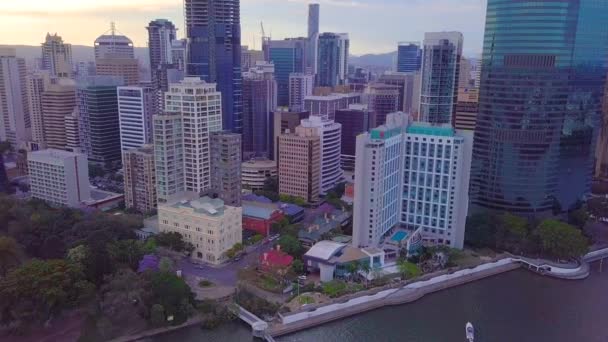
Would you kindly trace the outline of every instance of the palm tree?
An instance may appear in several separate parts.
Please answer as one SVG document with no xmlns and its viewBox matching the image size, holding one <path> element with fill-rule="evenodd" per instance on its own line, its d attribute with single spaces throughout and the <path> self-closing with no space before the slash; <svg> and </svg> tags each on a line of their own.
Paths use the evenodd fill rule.
<svg viewBox="0 0 608 342">
<path fill-rule="evenodd" d="M 19 264 L 21 255 L 21 251 L 19 246 L 17 242 L 13 239 L 9 237 L 0 236 L 0 276 L 4 276 L 9 269 L 10 268 Z"/>
<path fill-rule="evenodd" d="M 366 286 L 368 285 L 369 275 L 371 268 L 371 267 L 368 260 L 367 262 L 363 262 L 361 265 L 361 272 L 362 270 L 365 274 L 365 282 Z"/>
</svg>

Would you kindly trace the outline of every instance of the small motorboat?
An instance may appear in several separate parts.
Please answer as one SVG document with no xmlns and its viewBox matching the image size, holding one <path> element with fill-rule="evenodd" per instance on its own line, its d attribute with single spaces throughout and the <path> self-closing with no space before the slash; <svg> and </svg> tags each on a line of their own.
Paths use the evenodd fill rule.
<svg viewBox="0 0 608 342">
<path fill-rule="evenodd" d="M 468 322 L 466 325 L 465 329 L 466 333 L 466 337 L 469 342 L 473 342 L 474 340 L 474 328 L 472 324 L 473 323 Z"/>
</svg>

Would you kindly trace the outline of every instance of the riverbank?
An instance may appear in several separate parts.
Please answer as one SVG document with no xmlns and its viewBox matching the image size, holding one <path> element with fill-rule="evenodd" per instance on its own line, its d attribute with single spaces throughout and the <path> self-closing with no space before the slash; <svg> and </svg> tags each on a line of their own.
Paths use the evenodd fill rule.
<svg viewBox="0 0 608 342">
<path fill-rule="evenodd" d="M 342 303 L 338 303 L 325 306 L 309 311 L 292 314 L 281 315 L 282 323 L 270 325 L 268 332 L 271 336 L 276 337 L 292 333 L 326 323 L 387 306 L 407 304 L 416 301 L 427 294 L 458 286 L 478 280 L 520 268 L 522 266 L 510 258 L 506 258 L 495 262 L 481 265 L 471 269 L 462 270 L 423 281 L 412 283 L 399 288 L 384 290 L 372 295 L 366 295 L 354 298 Z"/>
</svg>

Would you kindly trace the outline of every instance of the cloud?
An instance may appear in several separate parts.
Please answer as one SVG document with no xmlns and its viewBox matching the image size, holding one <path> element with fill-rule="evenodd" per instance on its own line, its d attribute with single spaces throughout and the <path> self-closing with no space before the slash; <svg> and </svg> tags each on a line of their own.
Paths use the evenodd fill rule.
<svg viewBox="0 0 608 342">
<path fill-rule="evenodd" d="M 93 15 L 101 12 L 106 13 L 129 12 L 146 13 L 157 12 L 180 7 L 183 5 L 182 0 L 131 0 L 127 1 L 121 0 L 55 0 L 51 1 L 47 0 L 30 0 L 17 2 L 11 0 L 0 4 L 0 16 L 12 16 L 43 17 L 51 15 Z"/>
</svg>

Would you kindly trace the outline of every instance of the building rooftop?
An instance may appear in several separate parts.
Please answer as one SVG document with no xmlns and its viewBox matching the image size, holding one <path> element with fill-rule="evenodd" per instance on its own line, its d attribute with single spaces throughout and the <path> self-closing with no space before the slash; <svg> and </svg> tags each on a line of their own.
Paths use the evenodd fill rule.
<svg viewBox="0 0 608 342">
<path fill-rule="evenodd" d="M 407 133 L 412 134 L 416 134 L 438 136 L 442 136 L 453 137 L 455 134 L 454 130 L 450 124 L 437 125 L 433 125 L 428 123 L 420 122 L 415 122 L 410 125 L 406 130 Z"/>
<path fill-rule="evenodd" d="M 276 203 L 280 206 L 279 207 L 285 214 L 289 216 L 293 216 L 301 213 L 305 210 L 304 208 L 294 204 L 279 202 Z"/>
<path fill-rule="evenodd" d="M 335 242 L 326 240 L 319 242 L 312 246 L 309 250 L 305 255 L 307 257 L 313 258 L 325 261 L 329 261 L 329 260 L 346 246 L 345 244 Z"/>
<path fill-rule="evenodd" d="M 270 267 L 289 267 L 292 263 L 294 258 L 286 253 L 280 250 L 274 249 L 265 253 L 264 253 L 259 256 L 259 261 L 263 266 Z"/>
<path fill-rule="evenodd" d="M 259 196 L 255 194 L 252 194 L 254 193 L 243 196 L 242 199 L 244 201 L 254 202 L 265 203 L 272 203 L 272 200 L 264 196 Z"/>
<path fill-rule="evenodd" d="M 43 150 L 33 151 L 28 153 L 28 159 L 31 159 L 33 157 L 37 158 L 62 159 L 77 157 L 83 154 L 56 149 L 45 149 Z"/>
<path fill-rule="evenodd" d="M 254 202 L 244 201 L 242 204 L 243 212 L 243 216 L 251 217 L 255 218 L 264 219 L 269 219 L 273 216 L 271 215 L 278 210 L 278 205 L 272 203 L 268 203 Z"/>
<path fill-rule="evenodd" d="M 220 199 L 213 199 L 206 196 L 201 198 L 191 200 L 183 199 L 185 200 L 180 200 L 170 205 L 171 207 L 179 209 L 180 208 L 186 208 L 193 209 L 194 213 L 204 214 L 210 216 L 218 216 L 223 215 L 225 207 L 224 202 Z"/>
<path fill-rule="evenodd" d="M 245 168 L 256 168 L 263 169 L 274 168 L 278 167 L 276 161 L 264 159 L 256 159 L 258 160 L 253 160 L 247 161 L 242 163 L 242 167 Z"/>
</svg>

